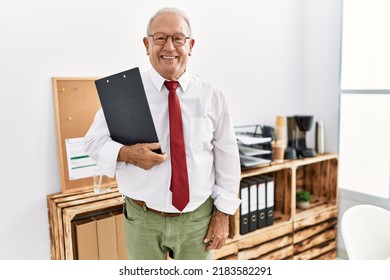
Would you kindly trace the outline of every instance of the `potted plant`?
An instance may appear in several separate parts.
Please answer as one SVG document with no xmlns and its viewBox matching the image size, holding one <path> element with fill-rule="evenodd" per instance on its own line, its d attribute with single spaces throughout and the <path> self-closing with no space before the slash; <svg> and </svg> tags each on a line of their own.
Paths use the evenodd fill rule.
<svg viewBox="0 0 390 280">
<path fill-rule="evenodd" d="M 297 190 L 296 197 L 297 207 L 301 208 L 302 209 L 306 209 L 309 207 L 311 198 L 311 194 L 310 192 L 303 189 L 299 189 L 301 190 Z"/>
</svg>

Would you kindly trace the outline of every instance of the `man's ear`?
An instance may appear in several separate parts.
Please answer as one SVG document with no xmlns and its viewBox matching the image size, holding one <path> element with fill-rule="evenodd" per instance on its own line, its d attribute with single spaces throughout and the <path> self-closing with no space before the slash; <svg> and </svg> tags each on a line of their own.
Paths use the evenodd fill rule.
<svg viewBox="0 0 390 280">
<path fill-rule="evenodd" d="M 195 39 L 192 39 L 191 37 L 189 44 L 190 49 L 189 52 L 189 56 L 193 55 L 192 54 L 192 49 L 195 43 Z"/>
<path fill-rule="evenodd" d="M 143 40 L 143 42 L 145 46 L 146 50 L 146 54 L 149 55 L 149 41 L 147 37 L 144 37 Z"/>
</svg>

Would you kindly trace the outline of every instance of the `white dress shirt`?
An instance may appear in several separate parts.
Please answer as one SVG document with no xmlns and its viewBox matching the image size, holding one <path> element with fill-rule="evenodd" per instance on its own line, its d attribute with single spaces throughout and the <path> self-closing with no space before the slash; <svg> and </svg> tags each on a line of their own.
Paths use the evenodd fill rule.
<svg viewBox="0 0 390 280">
<path fill-rule="evenodd" d="M 214 86 L 200 79 L 185 72 L 178 81 L 180 85 L 177 90 L 181 106 L 190 193 L 190 201 L 182 212 L 192 212 L 211 196 L 217 209 L 228 214 L 234 214 L 240 203 L 238 192 L 240 176 L 240 166 L 238 149 L 233 128 L 225 98 L 221 91 Z M 141 75 L 162 152 L 167 153 L 168 157 L 166 161 L 147 170 L 141 168 L 129 163 L 117 161 L 119 150 L 123 145 L 111 139 L 102 109 L 97 112 L 93 123 L 86 135 L 84 141 L 84 151 L 96 161 L 101 171 L 108 176 L 112 177 L 116 176 L 119 191 L 124 195 L 134 199 L 145 201 L 147 206 L 156 210 L 166 212 L 179 212 L 172 204 L 172 195 L 169 189 L 171 176 L 168 100 L 168 91 L 163 84 L 165 80 L 153 68 Z"/>
</svg>

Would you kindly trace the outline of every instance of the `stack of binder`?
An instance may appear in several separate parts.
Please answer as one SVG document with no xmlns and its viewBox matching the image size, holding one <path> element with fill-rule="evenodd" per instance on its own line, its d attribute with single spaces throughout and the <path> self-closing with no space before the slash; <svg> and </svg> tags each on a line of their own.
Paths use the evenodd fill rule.
<svg viewBox="0 0 390 280">
<path fill-rule="evenodd" d="M 272 176 L 258 175 L 242 179 L 240 183 L 240 195 L 242 201 L 240 207 L 240 234 L 242 235 L 255 230 L 260 229 L 273 224 L 274 210 L 274 180 Z"/>
</svg>

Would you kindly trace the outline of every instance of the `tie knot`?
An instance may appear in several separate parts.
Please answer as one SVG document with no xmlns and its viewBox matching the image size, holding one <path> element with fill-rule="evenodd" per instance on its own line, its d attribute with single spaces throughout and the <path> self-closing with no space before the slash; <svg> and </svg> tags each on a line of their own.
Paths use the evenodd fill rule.
<svg viewBox="0 0 390 280">
<path fill-rule="evenodd" d="M 165 81 L 164 84 L 169 91 L 172 90 L 176 90 L 179 84 L 177 81 Z"/>
</svg>

